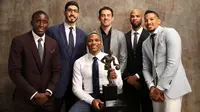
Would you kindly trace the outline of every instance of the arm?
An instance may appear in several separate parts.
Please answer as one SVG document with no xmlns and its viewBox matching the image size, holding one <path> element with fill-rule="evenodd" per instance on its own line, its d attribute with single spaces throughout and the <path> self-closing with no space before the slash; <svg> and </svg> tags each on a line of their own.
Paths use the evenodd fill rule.
<svg viewBox="0 0 200 112">
<path fill-rule="evenodd" d="M 94 98 L 83 90 L 82 86 L 83 82 L 83 78 L 81 72 L 81 66 L 79 62 L 77 61 L 75 61 L 73 71 L 72 86 L 72 90 L 74 93 L 79 99 L 84 101 L 90 104 L 92 104 L 92 102 L 94 99 Z"/>
<path fill-rule="evenodd" d="M 160 88 L 168 89 L 170 88 L 170 84 L 174 76 L 175 74 L 176 76 L 176 72 L 181 62 L 181 40 L 179 35 L 176 30 L 172 29 L 168 29 L 167 31 L 166 29 L 165 35 L 166 47 L 167 51 L 166 56 L 166 67 L 163 73 L 160 78 L 159 83 L 158 81 L 158 86 L 162 87 Z"/>
<path fill-rule="evenodd" d="M 46 91 L 48 91 L 48 89 L 52 91 L 53 93 L 55 90 L 55 88 L 60 76 L 61 69 L 60 60 L 60 56 L 59 49 L 57 45 L 57 43 L 55 49 L 51 49 L 54 50 L 55 50 L 52 55 L 53 55 L 53 57 L 51 61 L 51 78 L 49 82 L 48 87 Z"/>
<path fill-rule="evenodd" d="M 153 79 L 151 72 L 152 71 L 151 68 L 152 70 L 152 65 L 151 61 L 147 55 L 145 48 L 145 44 L 144 42 L 142 46 L 143 60 L 143 72 L 144 78 L 150 90 L 150 87 L 154 86 Z"/>
<path fill-rule="evenodd" d="M 123 73 L 126 67 L 127 63 L 127 50 L 126 39 L 123 33 L 119 36 L 121 36 L 120 41 L 120 45 L 119 49 L 120 47 L 119 53 L 119 57 L 120 69 L 122 73 Z"/>
<path fill-rule="evenodd" d="M 8 67 L 9 75 L 12 81 L 15 83 L 16 87 L 17 88 L 24 92 L 28 98 L 26 99 L 30 99 L 33 94 L 37 92 L 37 90 L 31 86 L 27 80 L 25 79 L 24 75 L 27 75 L 25 74 L 21 74 L 24 72 L 22 71 L 24 66 L 23 63 L 22 64 L 24 58 L 22 54 L 23 52 L 23 45 L 20 41 L 19 39 L 14 38 L 12 41 L 8 62 Z"/>
</svg>

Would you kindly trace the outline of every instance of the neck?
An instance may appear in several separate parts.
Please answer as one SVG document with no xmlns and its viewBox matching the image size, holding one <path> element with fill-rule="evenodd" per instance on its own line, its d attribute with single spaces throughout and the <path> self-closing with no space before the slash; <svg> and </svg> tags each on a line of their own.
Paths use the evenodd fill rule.
<svg viewBox="0 0 200 112">
<path fill-rule="evenodd" d="M 143 26 L 138 26 L 140 27 L 134 28 L 133 27 L 131 28 L 135 31 L 137 31 Z"/>
<path fill-rule="evenodd" d="M 76 22 L 72 23 L 71 23 L 67 21 L 65 21 L 68 25 L 72 27 L 76 25 Z"/>
<path fill-rule="evenodd" d="M 106 26 L 101 26 L 102 30 L 107 34 L 108 34 L 111 28 L 111 26 L 105 27 Z"/>
<path fill-rule="evenodd" d="M 94 52 L 90 52 L 89 50 L 90 54 L 94 55 L 92 56 L 97 56 L 100 52 L 101 51 Z"/>
</svg>

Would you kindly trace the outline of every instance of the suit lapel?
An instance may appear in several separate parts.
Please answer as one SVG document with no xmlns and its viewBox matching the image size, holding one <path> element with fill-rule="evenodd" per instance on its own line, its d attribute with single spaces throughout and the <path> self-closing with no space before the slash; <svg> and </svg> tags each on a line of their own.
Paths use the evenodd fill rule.
<svg viewBox="0 0 200 112">
<path fill-rule="evenodd" d="M 117 41 L 117 37 L 116 39 L 117 35 L 112 27 L 111 32 L 110 45 L 110 49 L 115 49 L 112 47 L 116 47 Z"/>
<path fill-rule="evenodd" d="M 31 49 L 31 50 L 35 60 L 40 72 L 42 72 L 42 65 L 39 54 L 38 50 L 35 43 L 34 38 L 31 31 L 30 33 L 29 31 L 30 37 L 29 35 L 30 40 L 29 38 L 30 42 L 29 41 Z"/>
<path fill-rule="evenodd" d="M 131 39 L 131 32 L 130 30 L 127 34 L 127 38 L 126 36 L 127 40 L 127 46 L 129 47 L 127 47 L 129 51 L 129 53 L 130 51 L 132 55 L 133 53 L 133 47 Z"/>
<path fill-rule="evenodd" d="M 68 48 L 69 50 L 69 46 L 67 42 L 65 30 L 64 23 L 60 25 L 59 26 L 59 32 L 61 36 L 60 35 L 61 41 L 62 45 L 63 43 L 63 47 L 64 47 L 68 57 L 70 57 L 69 52 Z"/>
<path fill-rule="evenodd" d="M 49 54 L 51 50 L 51 47 L 49 46 L 51 46 L 49 41 L 47 37 L 45 37 L 44 50 L 44 56 L 43 67 L 45 67 L 45 65 L 49 65 L 46 63 L 48 63 L 48 59 L 50 54 Z"/>
<path fill-rule="evenodd" d="M 157 54 L 156 56 L 157 51 L 157 47 L 159 43 L 160 38 L 163 32 L 163 28 L 161 26 L 156 36 L 155 44 L 154 53 L 154 60 L 156 60 Z M 154 63 L 155 63 L 155 62 L 154 61 Z"/>
<path fill-rule="evenodd" d="M 148 54 L 152 62 L 153 62 L 153 57 L 154 59 L 152 48 L 152 46 L 151 41 L 149 36 L 146 41 L 147 41 L 145 46 L 146 46 L 147 51 L 146 49 L 146 51 Z"/>
</svg>

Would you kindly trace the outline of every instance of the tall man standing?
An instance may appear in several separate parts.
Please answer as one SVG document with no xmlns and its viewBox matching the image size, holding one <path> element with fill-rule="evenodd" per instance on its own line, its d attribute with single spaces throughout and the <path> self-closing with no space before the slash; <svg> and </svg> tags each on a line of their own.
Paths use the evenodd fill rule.
<svg viewBox="0 0 200 112">
<path fill-rule="evenodd" d="M 59 49 L 56 41 L 49 37 L 45 35 L 45 32 L 48 27 L 48 17 L 46 13 L 42 11 L 36 11 L 32 16 L 31 24 L 32 26 L 32 30 L 25 34 L 14 38 L 12 41 L 9 58 L 8 63 L 8 67 L 9 73 L 11 80 L 15 83 L 16 87 L 13 98 L 14 104 L 14 110 L 17 112 L 54 112 L 53 98 L 51 96 L 53 93 L 60 75 L 60 58 Z"/>
<path fill-rule="evenodd" d="M 60 109 L 64 101 L 65 101 L 66 107 L 66 112 L 72 106 L 75 101 L 76 98 L 72 92 L 72 73 L 74 61 L 80 57 L 85 54 L 86 50 L 85 40 L 86 34 L 80 29 L 76 27 L 76 22 L 79 16 L 79 7 L 76 1 L 70 1 L 65 5 L 65 9 L 64 13 L 65 17 L 65 22 L 61 24 L 50 27 L 47 31 L 47 35 L 48 35 L 57 41 L 58 44 L 60 49 L 61 63 L 61 74 L 59 82 L 54 95 L 56 99 L 55 103 L 56 103 L 58 111 L 59 112 Z"/>
<path fill-rule="evenodd" d="M 99 18 L 98 16 L 101 26 L 100 24 L 100 29 L 96 32 L 100 32 L 98 33 L 101 34 L 103 40 L 103 44 L 102 51 L 106 53 L 109 53 L 110 49 L 112 51 L 114 56 L 116 56 L 119 61 L 121 73 L 122 71 L 122 74 L 126 66 L 127 62 L 127 51 L 126 42 L 124 34 L 120 31 L 116 30 L 117 29 L 112 28 L 112 23 L 114 19 L 113 10 L 109 7 L 104 6 L 104 7 L 99 10 Z"/>
<path fill-rule="evenodd" d="M 145 29 L 143 28 L 142 23 L 142 13 L 140 10 L 136 9 L 135 9 L 131 11 L 130 16 L 130 22 L 132 26 L 132 28 L 129 32 L 125 34 L 127 46 L 128 55 L 127 64 L 125 71 L 123 75 L 124 83 L 123 87 L 124 89 L 124 93 L 125 101 L 127 105 L 126 112 L 153 112 L 152 103 L 152 102 L 149 96 L 149 91 L 145 82 L 144 77 L 142 71 L 142 45 L 144 40 L 149 36 L 149 32 Z"/>
<path fill-rule="evenodd" d="M 179 35 L 175 29 L 171 28 L 164 28 L 160 26 L 161 22 L 159 18 L 159 16 L 155 11 L 147 10 L 144 15 L 145 25 L 147 29 L 150 33 L 151 34 L 144 42 L 142 47 L 143 57 L 143 72 L 145 80 L 150 90 L 150 95 L 153 101 L 153 106 L 154 112 L 181 112 L 181 106 L 183 94 L 184 95 L 188 93 L 191 92 L 191 88 L 188 82 L 185 71 L 182 64 L 181 57 L 181 49 L 182 51 L 181 43 L 181 39 Z"/>
</svg>

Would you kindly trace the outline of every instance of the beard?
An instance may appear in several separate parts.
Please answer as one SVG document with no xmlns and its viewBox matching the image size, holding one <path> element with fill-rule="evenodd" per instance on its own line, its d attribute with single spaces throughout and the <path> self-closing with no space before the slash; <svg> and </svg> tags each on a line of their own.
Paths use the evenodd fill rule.
<svg viewBox="0 0 200 112">
<path fill-rule="evenodd" d="M 65 19 L 70 23 L 75 23 L 76 22 L 78 18 L 76 18 L 76 17 L 72 15 L 67 18 Z"/>
<path fill-rule="evenodd" d="M 141 26 L 142 22 L 141 22 L 137 24 L 132 24 L 132 28 L 135 29 L 139 28 Z"/>
</svg>

